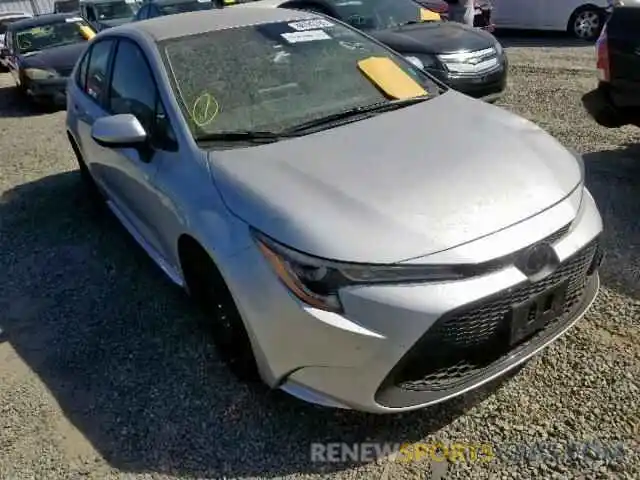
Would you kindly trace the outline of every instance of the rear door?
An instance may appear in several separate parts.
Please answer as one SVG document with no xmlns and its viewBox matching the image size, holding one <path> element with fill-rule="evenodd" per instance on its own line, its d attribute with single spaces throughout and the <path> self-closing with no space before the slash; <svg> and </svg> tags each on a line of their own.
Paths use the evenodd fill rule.
<svg viewBox="0 0 640 480">
<path fill-rule="evenodd" d="M 607 30 L 612 90 L 615 103 L 620 106 L 640 106 L 640 6 L 632 7 L 616 7 L 607 25 Z"/>
</svg>

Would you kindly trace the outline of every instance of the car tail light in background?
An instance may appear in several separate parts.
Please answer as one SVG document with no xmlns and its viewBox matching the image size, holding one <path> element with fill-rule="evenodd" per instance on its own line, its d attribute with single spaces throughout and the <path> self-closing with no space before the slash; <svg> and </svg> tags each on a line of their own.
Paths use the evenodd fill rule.
<svg viewBox="0 0 640 480">
<path fill-rule="evenodd" d="M 596 43 L 597 62 L 598 78 L 601 81 L 606 82 L 610 82 L 610 67 L 608 47 L 607 36 L 607 26 L 605 25 Z"/>
</svg>

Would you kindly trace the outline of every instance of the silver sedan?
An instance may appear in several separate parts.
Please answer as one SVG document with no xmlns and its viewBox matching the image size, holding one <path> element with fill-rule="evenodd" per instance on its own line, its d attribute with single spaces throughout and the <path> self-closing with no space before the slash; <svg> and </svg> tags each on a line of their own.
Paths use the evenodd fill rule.
<svg viewBox="0 0 640 480">
<path fill-rule="evenodd" d="M 174 15 L 108 29 L 94 37 L 68 84 L 67 132 L 89 192 L 111 210 L 172 281 L 185 288 L 206 313 L 220 355 L 238 376 L 249 381 L 260 380 L 311 403 L 383 413 L 415 409 L 450 399 L 511 371 L 565 333 L 587 310 L 597 294 L 602 222 L 593 198 L 585 188 L 582 159 L 531 122 L 447 89 L 395 52 L 345 24 L 317 14 L 283 9 L 234 8 Z"/>
</svg>

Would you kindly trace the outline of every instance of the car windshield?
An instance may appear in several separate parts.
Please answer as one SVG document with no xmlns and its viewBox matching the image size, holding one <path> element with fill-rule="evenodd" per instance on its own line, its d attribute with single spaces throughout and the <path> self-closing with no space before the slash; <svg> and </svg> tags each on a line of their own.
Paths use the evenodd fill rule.
<svg viewBox="0 0 640 480">
<path fill-rule="evenodd" d="M 90 28 L 88 24 L 79 18 L 68 18 L 64 20 L 49 24 L 36 26 L 22 30 L 16 32 L 16 42 L 19 53 L 23 54 L 52 48 L 87 41 L 86 34 L 81 27 Z"/>
<path fill-rule="evenodd" d="M 134 4 L 123 1 L 115 1 L 117 2 L 101 3 L 94 4 L 98 20 L 115 20 L 131 18 L 136 14 L 136 9 Z"/>
<path fill-rule="evenodd" d="M 340 18 L 347 23 L 357 28 L 364 30 L 377 30 L 393 28 L 408 23 L 420 21 L 420 6 L 411 0 L 333 0 L 333 5 Z"/>
<path fill-rule="evenodd" d="M 166 4 L 158 5 L 160 12 L 164 15 L 169 15 L 188 12 L 195 11 L 213 9 L 213 2 L 209 0 L 204 1 L 200 0 L 189 2 L 181 2 L 173 4 Z"/>
<path fill-rule="evenodd" d="M 188 124 L 196 140 L 221 132 L 256 131 L 284 131 L 305 123 L 361 107 L 390 102 L 382 92 L 359 68 L 359 62 L 372 57 L 382 57 L 393 62 L 405 80 L 417 85 L 430 97 L 437 95 L 440 90 L 427 75 L 400 57 L 348 27 L 321 19 L 301 22 L 281 22 L 227 29 L 162 41 L 157 44 L 171 78 L 172 87 Z"/>
</svg>

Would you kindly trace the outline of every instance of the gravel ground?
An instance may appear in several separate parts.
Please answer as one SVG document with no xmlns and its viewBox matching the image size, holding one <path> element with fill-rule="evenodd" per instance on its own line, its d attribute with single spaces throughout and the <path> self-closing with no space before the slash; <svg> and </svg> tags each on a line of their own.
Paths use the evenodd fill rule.
<svg viewBox="0 0 640 480">
<path fill-rule="evenodd" d="M 467 461 L 450 464 L 448 478 L 640 478 L 639 434 L 640 313 L 640 129 L 607 130 L 596 126 L 581 109 L 579 96 L 595 85 L 593 47 L 568 44 L 562 39 L 507 41 L 512 66 L 509 90 L 501 105 L 542 125 L 569 146 L 585 154 L 589 185 L 605 217 L 608 256 L 602 270 L 603 287 L 594 307 L 578 326 L 509 380 L 440 407 L 400 416 L 372 416 L 309 407 L 276 392 L 253 391 L 237 383 L 220 363 L 196 324 L 196 316 L 182 293 L 171 286 L 111 218 L 94 214 L 79 188 L 79 177 L 63 131 L 64 113 L 31 114 L 15 103 L 9 75 L 0 75 L 0 135 L 2 165 L 0 169 L 0 395 L 0 478 L 158 478 L 162 477 L 361 478 L 432 478 L 430 462 L 377 462 L 361 465 L 312 463 L 309 459 L 311 442 L 439 442 L 490 446 L 496 458 L 489 462 Z M 587 451 L 583 442 L 601 442 Z"/>
</svg>

